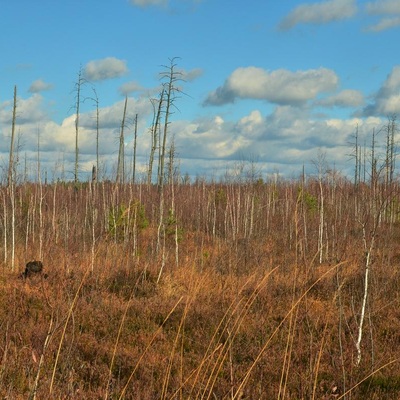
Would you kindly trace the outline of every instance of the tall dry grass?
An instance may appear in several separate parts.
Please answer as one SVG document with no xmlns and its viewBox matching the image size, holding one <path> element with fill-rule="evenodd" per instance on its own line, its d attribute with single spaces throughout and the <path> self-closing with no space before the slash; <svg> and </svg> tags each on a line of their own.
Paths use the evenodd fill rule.
<svg viewBox="0 0 400 400">
<path fill-rule="evenodd" d="M 159 202 L 157 188 L 145 185 L 115 185 L 111 183 L 39 185 L 27 183 L 16 187 L 16 241 L 15 256 L 19 271 L 10 271 L 9 211 L 10 203 L 5 188 L 1 191 L 3 207 L 0 211 L 2 254 L 0 281 L 0 393 L 2 398 L 147 399 L 362 399 L 398 399 L 400 391 L 400 340 L 399 297 L 400 229 L 396 186 L 374 190 L 367 185 L 356 188 L 340 176 L 334 183 L 326 181 L 323 186 L 325 196 L 323 262 L 319 262 L 320 207 L 318 182 L 304 183 L 300 181 L 197 183 L 174 186 L 174 215 L 168 212 L 172 194 L 168 185 L 164 192 L 166 209 L 159 238 Z M 364 290 L 364 257 L 362 227 L 370 234 L 375 210 L 384 202 L 387 206 L 380 215 L 371 267 L 370 286 L 362 346 L 362 362 L 356 366 L 357 351 L 355 345 Z M 40 242 L 47 279 L 39 276 L 23 281 L 17 277 L 25 262 L 38 257 Z M 159 282 L 161 264 L 165 265 Z"/>
</svg>

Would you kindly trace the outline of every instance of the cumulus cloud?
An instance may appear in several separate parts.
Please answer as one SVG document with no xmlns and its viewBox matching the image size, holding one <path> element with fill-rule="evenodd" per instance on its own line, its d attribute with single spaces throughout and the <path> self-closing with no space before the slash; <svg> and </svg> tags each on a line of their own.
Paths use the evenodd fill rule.
<svg viewBox="0 0 400 400">
<path fill-rule="evenodd" d="M 324 119 L 312 118 L 307 112 L 288 106 L 278 106 L 272 113 L 263 118 L 260 126 L 258 121 L 255 126 L 259 134 L 250 141 L 244 151 L 250 154 L 256 154 L 260 160 L 267 163 L 286 164 L 293 164 L 299 173 L 302 164 L 311 164 L 311 160 L 315 158 L 319 149 L 327 152 L 328 161 L 334 160 L 337 168 L 347 168 L 349 142 L 357 125 L 360 130 L 360 137 L 366 132 L 372 132 L 372 127 L 376 127 L 376 120 L 370 121 L 357 118 L 343 119 L 334 119 L 330 118 Z M 239 122 L 236 127 L 244 135 L 248 135 Z"/>
<path fill-rule="evenodd" d="M 249 115 L 242 118 L 238 121 L 237 125 L 237 129 L 250 138 L 253 137 L 258 137 L 265 127 L 265 118 L 261 114 L 260 110 L 253 110 Z"/>
<path fill-rule="evenodd" d="M 352 17 L 356 14 L 357 10 L 356 0 L 329 0 L 321 2 L 302 4 L 297 7 L 286 16 L 280 23 L 279 28 L 283 30 L 288 30 L 301 23 L 310 24 L 322 24 Z"/>
<path fill-rule="evenodd" d="M 49 118 L 45 104 L 43 102 L 43 98 L 40 94 L 36 93 L 30 97 L 26 99 L 20 98 L 17 99 L 17 125 L 25 125 L 31 123 L 37 124 L 37 123 L 49 120 Z M 7 101 L 0 105 L 0 123 L 6 125 L 10 125 L 12 120 L 12 107 L 13 105 L 11 101 Z"/>
<path fill-rule="evenodd" d="M 104 59 L 89 61 L 91 62 L 87 63 L 84 69 L 84 73 L 86 78 L 93 81 L 96 81 L 114 78 L 124 76 L 128 71 L 126 61 L 122 60 L 113 57 L 109 57 Z"/>
<path fill-rule="evenodd" d="M 40 79 L 33 81 L 28 90 L 31 93 L 37 93 L 43 91 L 51 90 L 53 87 L 53 85 L 49 83 L 44 82 L 42 79 Z"/>
<path fill-rule="evenodd" d="M 319 148 L 326 152 L 328 161 L 333 159 L 337 168 L 345 168 L 348 160 L 348 144 L 356 126 L 360 128 L 360 138 L 364 131 L 370 133 L 373 127 L 379 127 L 383 121 L 379 118 L 352 119 L 313 118 L 311 114 L 311 108 L 286 105 L 277 105 L 271 113 L 264 114 L 259 109 L 254 109 L 234 120 L 225 118 L 221 113 L 189 121 L 174 119 L 170 127 L 170 135 L 174 135 L 182 173 L 188 172 L 192 175 L 206 173 L 208 177 L 223 175 L 228 166 L 233 168 L 247 157 L 253 157 L 266 173 L 277 169 L 288 175 L 292 172 L 299 173 L 303 164 L 309 164 L 312 170 L 311 160 L 315 158 Z M 19 99 L 19 109 L 21 113 L 18 118 L 20 127 L 22 151 L 27 153 L 28 163 L 36 163 L 38 130 L 40 134 L 41 164 L 51 174 L 57 177 L 66 171 L 66 178 L 72 177 L 74 165 L 75 137 L 75 115 L 68 116 L 60 124 L 53 121 L 45 114 L 43 100 L 38 93 L 27 99 Z M 107 169 L 107 177 L 112 176 L 118 154 L 118 137 L 123 111 L 124 100 L 100 109 L 100 127 L 99 142 L 100 157 L 103 170 Z M 139 139 L 137 142 L 138 170 L 147 164 L 150 145 L 150 136 L 147 129 L 153 110 L 149 100 L 141 97 L 137 98 L 128 98 L 128 120 L 132 121 L 134 114 L 139 113 Z M 92 111 L 81 113 L 79 140 L 79 168 L 83 180 L 96 160 L 96 135 L 94 115 Z M 394 69 L 380 90 L 382 96 L 395 93 L 400 84 L 400 72 Z M 12 101 L 0 103 L 0 126 L 10 125 Z M 9 144 L 9 130 L 3 128 L 0 132 L 0 154 L 7 155 Z M 128 124 L 126 131 L 127 155 L 132 151 L 132 125 Z"/>
<path fill-rule="evenodd" d="M 212 159 L 225 158 L 229 157 L 237 151 L 243 144 L 242 136 L 235 133 L 234 123 L 224 120 L 221 116 L 217 116 L 198 119 L 192 122 L 184 121 L 178 121 L 171 125 L 180 156 L 182 152 L 185 157 L 199 159 Z"/>
<path fill-rule="evenodd" d="M 392 114 L 400 114 L 400 65 L 394 67 L 377 93 L 374 98 L 373 102 L 364 109 L 364 115 L 380 115 L 385 116 Z"/>
<path fill-rule="evenodd" d="M 311 161 L 316 158 L 319 149 L 326 153 L 328 162 L 335 161 L 335 168 L 344 169 L 348 167 L 349 143 L 356 127 L 359 127 L 360 138 L 381 124 L 381 120 L 376 118 L 324 119 L 312 118 L 308 110 L 285 105 L 276 107 L 270 114 L 264 115 L 258 110 L 253 110 L 236 121 L 225 120 L 219 115 L 211 116 L 193 121 L 176 121 L 171 126 L 171 131 L 175 136 L 175 141 L 180 157 L 183 161 L 181 165 L 184 171 L 185 165 L 190 171 L 195 164 L 200 172 L 205 172 L 211 177 L 216 171 L 220 176 L 224 173 L 226 166 L 232 166 L 248 157 L 256 158 L 259 166 L 265 171 L 281 170 L 287 175 L 300 172 L 304 164 L 309 165 L 309 170 L 314 170 Z"/>
<path fill-rule="evenodd" d="M 243 67 L 235 70 L 222 85 L 209 94 L 205 102 L 206 105 L 220 105 L 234 102 L 237 98 L 246 99 L 259 99 L 278 104 L 295 104 L 300 105 L 315 97 L 322 92 L 329 92 L 335 89 L 338 83 L 338 76 L 331 70 L 324 68 L 293 72 L 287 70 L 281 69 L 270 72 L 261 68 L 253 67 Z"/>
<path fill-rule="evenodd" d="M 144 89 L 143 88 L 138 82 L 134 81 L 130 81 L 125 83 L 119 87 L 119 91 L 123 96 L 128 95 L 135 92 L 141 91 Z"/>
<path fill-rule="evenodd" d="M 102 129 L 107 129 L 119 131 L 124 110 L 125 99 L 123 99 L 109 106 L 100 108 L 99 113 L 99 124 Z M 153 109 L 149 100 L 145 97 L 141 97 L 137 99 L 132 97 L 128 97 L 126 118 L 127 132 L 132 125 L 135 115 L 138 114 L 139 125 L 145 123 L 148 116 L 152 115 Z M 81 114 L 80 119 L 80 125 L 88 129 L 95 129 L 96 117 L 96 111 L 93 111 Z M 144 125 L 142 129 L 145 129 Z"/>
<path fill-rule="evenodd" d="M 356 107 L 360 106 L 364 104 L 364 98 L 363 94 L 359 91 L 355 90 L 344 90 L 340 92 L 340 93 L 318 101 L 314 104 L 329 107 Z"/>
<path fill-rule="evenodd" d="M 47 114 L 47 108 L 40 94 L 35 94 L 27 99 L 18 99 L 17 131 L 20 136 L 20 151 L 27 155 L 27 164 L 37 162 L 37 143 L 39 134 L 42 167 L 53 174 L 60 176 L 62 171 L 66 171 L 66 179 L 71 178 L 74 167 L 75 138 L 75 115 L 73 114 L 63 119 L 61 123 L 53 122 Z M 107 169 L 107 178 L 110 178 L 116 163 L 118 152 L 118 139 L 123 113 L 124 99 L 108 107 L 100 107 L 99 112 L 100 119 L 99 142 L 99 151 L 102 167 L 102 171 Z M 152 112 L 152 107 L 147 98 L 129 98 L 125 132 L 127 143 L 133 135 L 133 121 L 137 112 L 138 116 L 138 132 L 140 139 L 137 143 L 138 171 L 140 170 L 139 162 L 147 161 L 150 137 L 147 133 L 148 123 L 148 118 Z M 90 172 L 92 166 L 96 161 L 96 126 L 95 111 L 81 112 L 80 119 L 79 144 L 79 168 L 82 178 L 85 176 L 86 171 Z M 9 150 L 12 110 L 13 102 L 9 100 L 0 104 L 0 160 Z M 131 143 L 127 144 L 127 154 L 131 154 L 133 147 Z"/>
</svg>

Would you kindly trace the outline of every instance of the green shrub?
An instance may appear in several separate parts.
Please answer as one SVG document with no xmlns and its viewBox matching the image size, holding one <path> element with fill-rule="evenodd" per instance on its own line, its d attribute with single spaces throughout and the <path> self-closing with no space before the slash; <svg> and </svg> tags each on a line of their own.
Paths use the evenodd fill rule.
<svg viewBox="0 0 400 400">
<path fill-rule="evenodd" d="M 138 200 L 134 200 L 127 206 L 124 204 L 111 208 L 108 214 L 108 233 L 119 241 L 124 239 L 136 230 L 140 231 L 148 227 L 149 223 L 145 213 L 145 207 Z"/>
</svg>

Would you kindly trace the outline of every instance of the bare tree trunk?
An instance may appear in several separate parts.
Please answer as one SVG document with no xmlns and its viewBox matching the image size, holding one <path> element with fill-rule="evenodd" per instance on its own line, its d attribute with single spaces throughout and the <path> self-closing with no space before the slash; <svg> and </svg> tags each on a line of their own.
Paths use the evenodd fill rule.
<svg viewBox="0 0 400 400">
<path fill-rule="evenodd" d="M 357 125 L 355 134 L 354 135 L 355 140 L 354 147 L 355 167 L 354 172 L 355 170 L 354 182 L 355 186 L 356 184 L 356 187 L 359 181 L 359 154 L 358 135 L 358 125 Z"/>
<path fill-rule="evenodd" d="M 175 92 L 178 90 L 175 84 L 179 79 L 179 73 L 175 71 L 176 64 L 175 63 L 175 58 L 170 60 L 170 64 L 167 69 L 161 76 L 167 80 L 165 84 L 166 90 L 165 117 L 164 121 L 163 134 L 160 157 L 160 166 L 158 183 L 158 187 L 161 192 L 164 182 L 165 170 L 164 166 L 165 162 L 166 147 L 168 128 L 169 124 L 169 120 L 171 113 L 171 106 L 173 105 L 175 98 Z"/>
<path fill-rule="evenodd" d="M 96 172 L 94 178 L 94 182 L 97 182 L 98 178 L 99 168 L 99 102 L 96 90 L 94 89 L 93 89 L 95 97 L 94 99 L 96 106 Z"/>
<path fill-rule="evenodd" d="M 386 171 L 385 178 L 385 186 L 388 187 L 390 182 L 389 183 L 390 177 L 390 125 L 389 121 L 387 126 L 386 145 L 386 149 L 385 168 L 385 173 Z"/>
<path fill-rule="evenodd" d="M 84 82 L 84 79 L 82 75 L 82 68 L 80 68 L 78 75 L 78 79 L 75 85 L 76 95 L 76 101 L 75 108 L 76 112 L 75 121 L 75 155 L 74 178 L 74 182 L 77 183 L 78 181 L 79 159 L 79 124 L 80 112 L 81 96 L 81 92 L 82 86 Z"/>
<path fill-rule="evenodd" d="M 17 98 L 17 86 L 14 86 L 14 101 L 13 106 L 12 123 L 11 140 L 9 158 L 8 179 L 8 188 L 13 183 L 13 179 L 14 157 L 14 152 L 15 132 L 16 120 Z"/>
<path fill-rule="evenodd" d="M 95 228 L 97 220 L 97 215 L 98 213 L 96 205 L 97 193 L 97 185 L 92 186 L 92 185 L 89 186 L 91 205 L 91 233 L 92 237 L 91 250 L 91 270 L 93 273 L 94 269 L 96 250 L 96 243 Z"/>
<path fill-rule="evenodd" d="M 175 253 L 175 258 L 176 268 L 179 264 L 179 244 L 178 225 L 176 216 L 175 203 L 175 182 L 173 170 L 174 170 L 173 165 L 174 165 L 175 151 L 174 141 L 173 139 L 169 152 L 169 179 L 172 199 L 171 200 L 171 221 L 174 225 Z"/>
<path fill-rule="evenodd" d="M 39 259 L 42 259 L 43 237 L 43 219 L 42 210 L 43 196 L 43 192 L 41 176 L 40 155 L 40 134 L 38 130 L 37 155 L 38 159 L 37 160 L 37 169 L 38 167 L 37 173 L 39 189 Z"/>
<path fill-rule="evenodd" d="M 14 150 L 15 132 L 16 120 L 17 98 L 17 88 L 18 87 L 14 86 L 14 98 L 12 120 L 12 127 L 11 140 L 9 160 L 8 181 L 8 186 L 11 203 L 11 266 L 11 270 L 14 271 L 15 267 L 15 193 L 14 170 Z"/>
<path fill-rule="evenodd" d="M 52 231 L 55 243 L 55 244 L 59 244 L 58 243 L 59 230 L 57 229 L 56 218 L 56 209 L 57 204 L 56 200 L 57 188 L 57 182 L 56 180 L 54 184 L 53 195 L 53 205 L 52 224 Z"/>
<path fill-rule="evenodd" d="M 127 104 L 128 98 L 126 95 L 125 100 L 123 116 L 121 124 L 120 138 L 119 143 L 119 149 L 118 160 L 117 173 L 116 182 L 119 183 L 123 183 L 124 181 L 124 177 L 125 173 L 124 168 L 125 163 L 124 156 L 124 132 L 126 116 Z"/>
<path fill-rule="evenodd" d="M 319 263 L 322 264 L 323 258 L 323 236 L 324 230 L 323 232 L 324 226 L 324 197 L 322 181 L 322 177 L 319 178 L 320 196 L 320 213 L 319 234 L 319 240 L 318 244 L 319 252 Z"/>
<path fill-rule="evenodd" d="M 392 116 L 391 118 L 390 125 L 390 131 L 391 129 L 390 136 L 390 183 L 394 183 L 393 182 L 395 167 L 395 141 L 396 121 L 396 116 Z"/>
<path fill-rule="evenodd" d="M 366 236 L 365 225 L 363 227 L 363 240 L 366 259 L 365 257 L 364 285 L 364 292 L 361 310 L 360 320 L 358 326 L 358 332 L 356 344 L 357 356 L 356 363 L 357 367 L 360 364 L 362 356 L 361 346 L 363 331 L 363 325 L 365 317 L 365 314 L 367 303 L 369 284 L 369 277 L 371 258 L 372 252 L 374 248 L 375 238 L 375 229 L 372 233 L 372 237 L 368 248 Z"/>
<path fill-rule="evenodd" d="M 4 193 L 3 200 L 3 208 L 4 210 L 3 215 L 4 213 L 3 219 L 4 224 L 3 222 L 4 233 L 3 231 L 4 237 L 4 244 L 3 242 L 4 250 L 4 262 L 5 266 L 7 264 L 8 256 L 8 242 L 7 238 L 8 230 L 8 224 L 7 219 L 8 217 L 7 208 L 6 193 Z"/>
<path fill-rule="evenodd" d="M 11 209 L 11 231 L 12 235 L 11 240 L 11 270 L 14 271 L 15 267 L 15 187 L 14 183 L 11 183 L 10 189 Z"/>
<path fill-rule="evenodd" d="M 133 153 L 133 157 L 132 176 L 132 182 L 134 185 L 136 178 L 136 157 L 137 139 L 137 128 L 138 118 L 138 114 L 136 114 L 135 119 L 134 126 L 135 124 L 134 131 L 134 136 Z"/>
<path fill-rule="evenodd" d="M 168 155 L 168 175 L 167 180 L 170 185 L 174 183 L 175 179 L 174 172 L 175 149 L 174 137 L 172 140 L 169 150 Z"/>
<path fill-rule="evenodd" d="M 163 233 L 163 241 L 162 262 L 157 281 L 158 283 L 161 278 L 165 263 L 165 234 L 164 211 L 164 184 L 165 168 L 164 168 L 169 120 L 171 113 L 171 106 L 173 105 L 175 98 L 175 92 L 178 91 L 175 84 L 179 79 L 178 77 L 179 73 L 175 71 L 176 64 L 175 63 L 175 59 L 171 59 L 170 63 L 165 72 L 160 75 L 167 81 L 164 85 L 166 89 L 164 89 L 166 94 L 165 113 L 162 144 L 160 148 L 158 180 L 158 188 L 160 196 L 159 209 L 159 221 L 157 243 L 157 254 L 159 251 L 161 233 Z"/>
<path fill-rule="evenodd" d="M 151 130 L 151 139 L 152 143 L 150 153 L 149 162 L 149 166 L 147 180 L 148 185 L 151 184 L 154 159 L 155 152 L 157 148 L 158 144 L 158 133 L 160 122 L 161 114 L 164 98 L 165 89 L 163 89 L 160 94 L 160 100 L 159 98 L 157 113 L 155 110 L 154 102 L 152 102 L 154 109 L 154 115 L 153 122 Z"/>
<path fill-rule="evenodd" d="M 324 225 L 324 199 L 323 180 L 323 176 L 326 170 L 327 170 L 325 154 L 320 152 L 318 155 L 318 158 L 315 164 L 317 168 L 318 172 L 318 180 L 320 192 L 320 197 L 319 212 L 320 216 L 319 225 L 318 250 L 319 254 L 319 263 L 321 264 L 323 260 L 323 247 Z"/>
</svg>

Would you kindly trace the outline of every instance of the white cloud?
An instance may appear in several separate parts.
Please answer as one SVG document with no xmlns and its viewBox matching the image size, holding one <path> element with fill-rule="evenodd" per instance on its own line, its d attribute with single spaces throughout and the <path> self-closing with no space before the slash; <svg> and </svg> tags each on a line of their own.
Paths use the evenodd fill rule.
<svg viewBox="0 0 400 400">
<path fill-rule="evenodd" d="M 224 174 L 225 166 L 229 168 L 249 157 L 255 159 L 264 172 L 271 172 L 275 169 L 282 171 L 287 175 L 300 172 L 304 163 L 309 171 L 315 171 L 311 161 L 316 158 L 319 149 L 326 153 L 328 163 L 335 163 L 335 167 L 342 170 L 351 169 L 348 158 L 351 148 L 349 144 L 357 126 L 359 127 L 360 140 L 365 137 L 369 143 L 369 135 L 373 128 L 379 127 L 382 122 L 380 118 L 320 119 L 312 118 L 307 110 L 289 106 L 277 106 L 271 114 L 264 115 L 258 110 L 254 110 L 235 121 L 225 121 L 218 115 L 194 121 L 176 121 L 170 127 L 175 136 L 175 142 L 179 156 L 182 160 L 183 172 L 188 169 L 190 173 L 197 168 L 198 173 L 206 172 L 210 177 L 216 174 L 220 176 Z"/>
<path fill-rule="evenodd" d="M 259 110 L 253 110 L 249 115 L 244 117 L 240 119 L 237 125 L 238 129 L 247 135 L 252 136 L 257 136 L 259 133 L 261 126 L 262 128 L 265 121 Z"/>
<path fill-rule="evenodd" d="M 137 99 L 132 97 L 128 97 L 126 119 L 126 135 L 132 134 L 133 122 L 136 114 L 138 114 L 138 131 L 146 131 L 147 118 L 153 113 L 153 109 L 148 98 L 144 97 L 140 97 Z M 101 132 L 108 132 L 107 135 L 112 134 L 118 135 L 120 128 L 124 110 L 125 99 L 122 99 L 110 106 L 99 108 L 99 124 Z M 80 114 L 80 125 L 82 128 L 94 131 L 96 123 L 96 110 Z M 68 121 L 67 117 L 64 121 Z"/>
<path fill-rule="evenodd" d="M 379 32 L 388 29 L 400 26 L 400 17 L 394 17 L 392 18 L 385 18 L 381 19 L 377 24 L 371 25 L 366 29 L 369 31 L 375 32 Z"/>
<path fill-rule="evenodd" d="M 386 116 L 390 114 L 400 114 L 400 65 L 393 67 L 391 73 L 387 77 L 385 81 L 380 89 L 375 96 L 373 102 L 364 109 L 364 114 L 369 115 L 379 115 Z"/>
<path fill-rule="evenodd" d="M 378 0 L 380 1 L 368 2 L 365 7 L 368 14 L 373 15 L 384 15 L 386 16 L 375 24 L 370 25 L 366 30 L 373 32 L 378 32 L 400 26 L 400 0 Z"/>
<path fill-rule="evenodd" d="M 394 92 L 398 92 L 400 88 L 400 65 L 398 65 L 394 67 L 384 83 L 381 90 L 382 90 L 383 95 L 390 95 L 394 93 Z"/>
<path fill-rule="evenodd" d="M 93 81 L 96 81 L 114 78 L 124 76 L 128 71 L 126 61 L 122 60 L 113 57 L 109 57 L 104 59 L 89 61 L 91 62 L 87 63 L 84 69 L 84 73 L 86 78 Z"/>
<path fill-rule="evenodd" d="M 53 87 L 53 85 L 49 83 L 44 82 L 42 79 L 38 79 L 33 82 L 32 83 L 29 88 L 28 91 L 32 93 L 35 93 L 43 91 L 51 90 Z"/>
<path fill-rule="evenodd" d="M 322 24 L 352 17 L 356 14 L 357 10 L 356 0 L 330 0 L 316 3 L 308 3 L 300 5 L 288 14 L 282 21 L 279 26 L 281 30 L 288 30 L 301 23 L 312 24 Z"/>
<path fill-rule="evenodd" d="M 234 102 L 237 98 L 258 99 L 264 100 L 278 104 L 302 104 L 314 98 L 321 92 L 328 92 L 334 90 L 338 83 L 338 76 L 331 70 L 322 68 L 304 71 L 293 72 L 281 69 L 270 72 L 261 68 L 253 67 L 244 67 L 235 70 L 222 85 L 208 95 L 205 104 L 218 105 Z"/>
<path fill-rule="evenodd" d="M 134 92 L 142 91 L 143 89 L 143 88 L 138 82 L 134 81 L 130 81 L 125 83 L 119 87 L 119 91 L 123 96 L 128 95 Z"/>
<path fill-rule="evenodd" d="M 130 0 L 131 4 L 135 6 L 143 7 L 154 6 L 164 6 L 168 4 L 168 0 Z"/>
<path fill-rule="evenodd" d="M 369 14 L 379 15 L 386 14 L 400 14 L 400 1 L 398 0 L 379 0 L 377 1 L 371 2 L 367 2 L 365 6 L 366 10 Z"/>
<path fill-rule="evenodd" d="M 229 119 L 222 114 L 217 114 L 191 121 L 179 120 L 179 113 L 175 114 L 170 126 L 170 137 L 175 134 L 175 142 L 182 173 L 188 172 L 192 175 L 222 176 L 228 168 L 233 170 L 236 165 L 247 158 L 255 159 L 265 175 L 278 169 L 287 176 L 300 173 L 303 163 L 310 171 L 314 171 L 311 161 L 316 158 L 319 148 L 327 154 L 327 161 L 335 164 L 338 169 L 352 168 L 348 160 L 350 138 L 358 124 L 360 133 L 360 139 L 370 143 L 371 128 L 379 128 L 386 120 L 386 115 L 381 118 L 315 118 L 311 107 L 298 107 L 294 105 L 277 105 L 271 113 L 263 113 L 262 109 L 254 109 L 234 119 Z M 74 167 L 75 137 L 75 115 L 70 115 L 59 124 L 50 120 L 41 96 L 36 94 L 27 99 L 18 99 L 20 113 L 18 130 L 21 134 L 21 154 L 27 151 L 29 163 L 35 164 L 38 133 L 40 134 L 41 165 L 48 171 L 49 177 L 60 176 L 61 170 L 65 170 L 67 178 L 71 178 Z M 124 99 L 107 107 L 100 108 L 100 159 L 110 178 L 114 170 L 118 153 L 118 137 L 123 111 Z M 144 170 L 148 159 L 150 140 L 148 129 L 153 110 L 149 99 L 144 96 L 139 98 L 129 97 L 128 102 L 128 126 L 126 130 L 126 152 L 128 160 L 132 154 L 133 116 L 139 114 L 137 153 L 139 165 L 137 170 Z M 81 113 L 79 139 L 79 166 L 82 180 L 90 175 L 90 170 L 96 159 L 96 135 L 93 111 Z M 400 65 L 388 75 L 377 95 L 375 106 L 390 109 L 400 105 Z M 8 127 L 11 116 L 12 100 L 0 104 L 0 152 L 7 155 L 10 129 L 5 129 L 5 120 Z M 355 105 L 360 99 L 357 91 L 345 90 L 325 99 L 328 105 Z M 242 89 L 240 84 L 235 90 Z"/>
<path fill-rule="evenodd" d="M 339 93 L 322 100 L 317 101 L 315 104 L 327 107 L 356 107 L 360 106 L 364 104 L 364 98 L 363 94 L 359 91 L 355 90 L 344 90 Z"/>
<path fill-rule="evenodd" d="M 61 169 L 60 165 L 63 164 L 63 169 L 70 171 L 67 178 L 72 177 L 71 173 L 74 167 L 75 139 L 75 115 L 67 116 L 60 124 L 50 120 L 42 97 L 37 93 L 26 99 L 18 99 L 17 107 L 17 131 L 20 138 L 20 153 L 27 153 L 28 163 L 36 163 L 38 135 L 40 135 L 40 149 L 43 168 L 50 172 Z M 102 162 L 110 175 L 118 154 L 118 140 L 123 112 L 124 99 L 108 107 L 99 108 L 100 118 L 99 151 Z M 152 112 L 152 106 L 147 98 L 129 98 L 125 133 L 127 142 L 133 135 L 133 120 L 136 113 L 138 114 L 138 132 L 139 138 L 137 148 L 138 160 L 142 160 L 146 153 L 150 136 L 146 134 L 148 126 L 148 117 Z M 96 131 L 95 126 L 96 122 L 94 112 L 81 112 L 79 131 L 79 168 L 82 174 L 96 162 Z M 8 152 L 9 148 L 12 112 L 12 101 L 0 103 L 0 157 Z M 133 147 L 133 146 L 129 146 L 126 151 L 129 158 Z"/>
<path fill-rule="evenodd" d="M 181 75 L 178 76 L 185 81 L 189 82 L 194 80 L 201 76 L 202 76 L 204 71 L 200 68 L 194 68 L 194 69 L 187 71 L 183 69 L 179 69 L 177 72 Z"/>
<path fill-rule="evenodd" d="M 48 111 L 43 103 L 43 98 L 40 94 L 36 93 L 30 97 L 26 99 L 20 98 L 17 97 L 17 117 L 16 121 L 17 125 L 23 125 L 31 123 L 37 124 L 39 122 L 49 121 Z M 12 120 L 12 113 L 13 101 L 7 101 L 0 105 L 0 123 L 6 125 L 10 125 Z"/>
<path fill-rule="evenodd" d="M 260 110 L 253 110 L 234 121 L 225 120 L 220 114 L 192 121 L 174 120 L 170 127 L 170 134 L 175 136 L 175 142 L 182 173 L 188 172 L 192 175 L 222 176 L 226 171 L 235 169 L 239 163 L 249 158 L 257 160 L 257 164 L 263 172 L 263 176 L 276 170 L 283 172 L 288 176 L 292 173 L 300 173 L 303 163 L 309 171 L 313 171 L 311 160 L 316 158 L 319 148 L 326 152 L 328 162 L 335 162 L 335 167 L 341 169 L 348 168 L 349 142 L 357 124 L 360 131 L 360 137 L 366 132 L 371 133 L 373 127 L 379 127 L 383 121 L 378 118 L 355 119 L 311 119 L 308 109 L 289 106 L 277 106 L 273 112 L 264 116 Z M 28 163 L 35 164 L 37 153 L 33 150 L 37 147 L 38 130 L 40 134 L 41 165 L 49 172 L 49 177 L 60 176 L 63 169 L 67 178 L 71 178 L 74 165 L 75 137 L 75 115 L 70 115 L 60 124 L 46 119 L 39 124 L 33 120 L 24 124 L 21 130 L 22 154 L 27 150 Z M 114 170 L 118 151 L 118 135 L 122 116 L 123 100 L 111 106 L 100 109 L 100 156 L 103 167 L 111 177 Z M 91 113 L 82 113 L 79 137 L 79 167 L 82 179 L 90 175 L 90 170 L 96 159 L 96 136 Z M 145 118 L 152 112 L 148 99 L 136 99 L 130 98 L 128 104 L 130 116 L 139 110 L 138 171 L 144 169 L 148 159 L 150 137 L 147 133 L 148 123 Z M 9 143 L 9 132 L 4 129 L 0 136 L 0 151 L 7 155 Z M 133 147 L 131 142 L 132 126 L 126 130 L 127 138 L 126 153 L 129 158 Z M 41 108 L 36 95 L 30 99 L 31 107 L 30 111 L 34 112 L 34 104 Z"/>
</svg>

